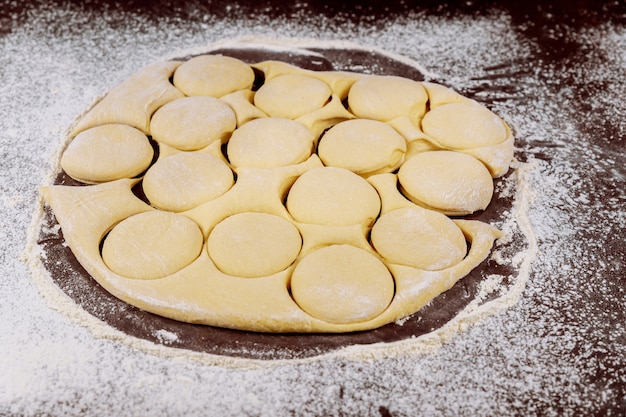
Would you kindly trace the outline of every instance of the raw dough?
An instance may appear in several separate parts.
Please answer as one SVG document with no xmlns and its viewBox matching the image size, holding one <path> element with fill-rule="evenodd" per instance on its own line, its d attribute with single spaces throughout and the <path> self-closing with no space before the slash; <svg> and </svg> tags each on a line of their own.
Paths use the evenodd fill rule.
<svg viewBox="0 0 626 417">
<path fill-rule="evenodd" d="M 234 215 L 217 224 L 209 236 L 208 241 L 208 251 L 212 260 L 221 271 L 230 275 L 249 278 L 271 275 L 284 270 L 293 263 L 301 250 L 302 240 L 296 227 L 289 222 L 277 216 L 264 213 L 245 212 Z"/>
<path fill-rule="evenodd" d="M 491 201 L 494 187 L 492 178 L 488 170 L 482 163 L 472 156 L 458 152 L 446 151 L 432 151 L 417 154 L 403 164 L 399 171 L 398 175 L 401 186 L 407 197 L 418 204 L 437 210 L 449 215 L 458 216 L 469 214 L 485 209 Z"/>
<path fill-rule="evenodd" d="M 110 181 L 125 178 L 131 178 L 140 174 L 149 166 L 153 158 L 154 151 L 147 137 L 140 131 L 130 126 L 121 124 L 108 124 L 88 129 L 77 135 L 70 143 L 61 158 L 61 165 L 67 174 L 76 180 L 88 183 L 96 183 Z"/>
<path fill-rule="evenodd" d="M 229 105 L 216 98 L 199 96 L 182 98 L 168 103 L 155 112 L 150 123 L 150 129 L 154 140 L 164 143 L 180 150 L 191 151 L 203 148 L 216 141 L 226 141 L 236 127 L 236 118 L 235 114 Z"/>
<path fill-rule="evenodd" d="M 218 55 L 200 55 L 192 58 L 180 65 L 176 70 L 173 77 L 173 84 L 187 96 L 209 96 L 218 98 L 238 90 L 243 90 L 251 88 L 255 78 L 252 68 L 236 58 Z"/>
<path fill-rule="evenodd" d="M 114 227 L 105 239 L 102 248 L 102 257 L 106 265 L 114 272 L 122 276 L 135 279 L 157 279 L 173 274 L 191 263 L 200 253 L 203 243 L 203 238 L 198 226 L 186 217 L 174 213 L 158 211 L 150 211 L 129 217 Z"/>
<path fill-rule="evenodd" d="M 273 168 L 281 166 L 294 165 L 304 161 L 310 157 L 313 151 L 314 138 L 311 132 L 303 125 L 290 119 L 271 117 L 273 118 L 262 118 L 250 121 L 235 131 L 228 142 L 227 149 L 228 158 L 233 167 Z"/>
<path fill-rule="evenodd" d="M 233 172 L 222 160 L 215 156 L 209 154 L 197 152 L 182 152 L 177 154 L 160 159 L 146 172 L 142 184 L 145 195 L 153 206 L 165 210 L 179 212 L 191 209 L 203 203 L 214 199 L 220 196 L 230 189 L 234 183 Z"/>
<path fill-rule="evenodd" d="M 374 120 L 360 119 L 354 119 L 339 123 L 328 130 L 321 139 L 318 148 L 318 154 L 325 165 L 348 169 L 360 175 L 365 176 L 386 172 L 393 172 L 402 164 L 406 150 L 406 140 L 388 124 Z"/>
<path fill-rule="evenodd" d="M 279 117 L 293 119 L 321 108 L 329 101 L 332 92 L 330 87 L 325 83 L 315 78 L 299 74 L 284 74 L 267 81 L 257 92 L 254 99 L 254 104 L 267 114 L 274 117 Z"/>
<path fill-rule="evenodd" d="M 345 324 L 362 322 L 373 319 L 382 313 L 390 303 L 394 294 L 394 281 L 389 271 L 377 257 L 368 252 L 349 245 L 331 245 L 317 250 L 303 258 L 296 267 L 292 275 L 291 288 L 294 299 L 303 310 L 312 316 L 327 322 Z"/>
</svg>

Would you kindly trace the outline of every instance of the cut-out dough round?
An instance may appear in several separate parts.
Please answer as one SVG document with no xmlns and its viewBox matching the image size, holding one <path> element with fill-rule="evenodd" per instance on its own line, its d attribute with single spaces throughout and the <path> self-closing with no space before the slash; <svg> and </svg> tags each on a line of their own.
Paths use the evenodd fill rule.
<svg viewBox="0 0 626 417">
<path fill-rule="evenodd" d="M 146 172 L 142 183 L 144 192 L 151 204 L 160 209 L 177 212 L 185 211 L 218 197 L 231 188 L 234 183 L 233 172 L 222 160 L 210 154 L 195 152 L 183 152 L 159 160 Z"/>
<path fill-rule="evenodd" d="M 287 202 L 287 208 L 292 216 L 299 222 L 306 223 L 339 226 L 344 226 L 357 224 L 370 225 L 379 214 L 381 205 L 380 199 L 377 192 L 366 180 L 346 169 L 333 167 L 324 167 L 311 169 L 299 177 L 293 185 L 288 195 Z"/>
<path fill-rule="evenodd" d="M 406 149 L 406 140 L 388 124 L 374 120 L 360 119 L 355 119 L 339 123 L 327 131 L 319 142 L 318 153 L 323 163 L 327 166 L 333 166 L 347 169 L 364 176 L 393 171 L 401 165 Z"/>
<path fill-rule="evenodd" d="M 290 119 L 278 118 L 262 118 L 251 121 L 236 130 L 228 141 L 227 152 L 230 163 L 235 167 L 270 168 L 289 165 L 294 165 L 304 161 L 312 154 L 314 138 L 311 132 L 301 124 Z"/>
<path fill-rule="evenodd" d="M 225 141 L 236 128 L 236 118 L 235 114 L 228 104 L 218 99 L 210 97 L 185 97 L 168 103 L 155 112 L 151 120 L 150 127 L 153 139 L 183 151 L 191 151 L 203 148 L 216 141 Z"/>
<path fill-rule="evenodd" d="M 80 133 L 70 142 L 61 159 L 61 165 L 67 174 L 76 180 L 88 183 L 98 183 L 137 176 L 147 168 L 152 160 L 154 152 L 147 137 L 139 130 L 130 126 L 121 124 L 108 124 L 89 129 Z"/>
<path fill-rule="evenodd" d="M 381 255 L 389 262 L 413 267 L 425 270 L 439 270 L 450 267 L 460 262 L 465 256 L 467 252 L 467 243 L 461 230 L 446 216 L 437 212 L 417 207 L 408 207 L 392 210 L 382 215 L 373 226 L 371 233 L 372 244 Z"/>
<path fill-rule="evenodd" d="M 201 253 L 203 242 L 203 237 L 198 225 L 186 217 L 174 213 L 158 211 L 150 211 L 132 216 L 124 220 L 114 227 L 105 239 L 102 248 L 102 258 L 109 269 L 122 276 L 129 278 L 146 280 L 162 278 L 175 273 L 191 263 Z"/>
<path fill-rule="evenodd" d="M 251 88 L 255 78 L 254 72 L 251 67 L 238 59 L 219 55 L 202 55 L 190 59 L 179 66 L 174 73 L 173 82 L 174 86 L 179 89 L 188 96 L 209 96 L 217 98 L 236 91 Z"/>
<path fill-rule="evenodd" d="M 263 213 L 244 212 L 227 218 L 215 226 L 208 238 L 208 251 L 209 255 L 218 268 L 226 274 L 248 278 L 253 278 L 271 275 L 283 270 L 293 263 L 300 251 L 302 244 L 302 239 L 296 227 L 289 222 L 277 216 Z"/>
<path fill-rule="evenodd" d="M 458 152 L 446 151 L 432 151 L 415 155 L 403 164 L 398 173 L 399 181 L 404 192 L 412 201 L 443 212 L 450 215 L 466 215 L 486 208 L 490 202 L 493 194 L 493 180 L 489 171 L 482 163 L 472 156 Z"/>
<path fill-rule="evenodd" d="M 356 323 L 373 319 L 382 313 L 390 303 L 394 295 L 394 281 L 389 271 L 377 257 L 366 251 L 349 245 L 332 245 L 317 250 L 304 257 L 297 265 L 292 275 L 291 284 L 292 295 L 297 303 L 305 312 L 318 319 L 332 323 Z"/>
<path fill-rule="evenodd" d="M 273 117 L 281 117 L 290 119 L 294 119 L 323 107 L 328 101 L 331 96 L 332 92 L 331 88 L 325 83 L 315 78 L 299 74 L 287 74 L 278 76 L 267 81 L 256 93 L 254 100 L 255 105 L 267 114 Z"/>
<path fill-rule="evenodd" d="M 425 114 L 428 97 L 426 91 L 419 82 L 396 76 L 377 76 L 373 75 L 356 81 L 350 90 L 348 97 L 349 107 L 352 112 L 360 118 L 377 120 L 386 122 L 401 117 L 409 116 L 415 119 L 419 119 Z"/>
<path fill-rule="evenodd" d="M 505 141 L 509 135 L 505 125 L 499 117 L 483 106 L 472 102 L 460 102 L 442 105 L 433 109 L 426 114 L 422 121 L 422 130 L 441 145 L 449 149 L 460 150 L 497 145 Z"/>
</svg>

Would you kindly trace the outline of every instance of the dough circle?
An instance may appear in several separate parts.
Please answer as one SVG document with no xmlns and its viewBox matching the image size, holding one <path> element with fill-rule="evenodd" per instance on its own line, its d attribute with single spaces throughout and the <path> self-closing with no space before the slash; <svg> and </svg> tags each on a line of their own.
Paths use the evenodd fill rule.
<svg viewBox="0 0 626 417">
<path fill-rule="evenodd" d="M 366 119 L 372 119 L 386 122 L 401 117 L 409 116 L 416 119 L 420 118 L 425 114 L 428 97 L 425 89 L 419 82 L 396 76 L 380 76 L 372 75 L 356 81 L 350 90 L 348 97 L 349 109 L 358 117 Z"/>
<path fill-rule="evenodd" d="M 159 108 L 152 117 L 150 124 L 150 128 L 153 139 L 183 151 L 191 151 L 203 148 L 216 141 L 225 141 L 236 128 L 236 118 L 235 114 L 229 105 L 218 99 L 210 97 L 198 96 L 200 97 L 186 97 L 172 101 Z"/>
<path fill-rule="evenodd" d="M 124 277 L 143 280 L 148 280 L 162 278 L 177 272 L 195 260 L 201 252 L 203 243 L 203 236 L 197 224 L 186 217 L 175 213 L 160 211 L 150 211 L 131 216 L 116 225 L 105 238 L 102 247 L 102 258 L 107 267 L 112 271 Z"/>
<path fill-rule="evenodd" d="M 272 117 L 255 119 L 245 124 L 236 130 L 228 141 L 227 152 L 230 163 L 235 167 L 272 168 L 289 165 L 294 165 L 304 161 L 312 155 L 314 138 L 312 133 L 303 125 L 290 119 Z"/>
<path fill-rule="evenodd" d="M 293 224 L 277 216 L 265 213 L 245 212 L 228 217 L 216 225 L 208 237 L 208 252 L 215 265 L 223 272 L 227 274 L 240 277 L 251 278 L 266 276 L 282 271 L 294 262 L 300 251 L 302 244 L 302 239 L 298 230 Z"/>
<path fill-rule="evenodd" d="M 278 76 L 267 81 L 256 93 L 254 99 L 254 104 L 268 115 L 275 117 L 281 117 L 290 119 L 294 119 L 323 107 L 330 99 L 332 92 L 331 88 L 324 82 L 315 78 L 300 74 L 286 74 Z"/>
<path fill-rule="evenodd" d="M 297 222 L 334 226 L 343 226 L 359 224 L 370 225 L 379 214 L 381 206 L 380 198 L 377 192 L 366 180 L 354 173 L 343 168 L 329 167 L 319 167 L 307 171 L 296 180 L 289 192 L 287 199 L 287 209 Z"/>
<path fill-rule="evenodd" d="M 294 270 L 291 281 L 291 289 L 294 300 L 305 312 L 314 317 L 327 322 L 345 324 L 362 322 L 375 318 L 387 308 L 394 296 L 395 286 L 391 273 L 377 257 L 367 251 L 348 245 L 330 245 L 312 252 L 299 261 Z"/>
<path fill-rule="evenodd" d="M 255 74 L 251 67 L 240 60 L 235 58 L 219 55 L 201 55 L 192 58 L 180 65 L 176 70 L 173 77 L 173 84 L 187 96 L 209 96 L 218 98 L 235 91 L 251 88 L 255 78 Z"/>
<path fill-rule="evenodd" d="M 320 140 L 318 147 L 318 154 L 324 165 L 344 168 L 364 176 L 395 171 L 403 161 L 406 150 L 406 141 L 399 133 L 386 123 L 373 120 L 361 119 L 354 119 L 342 122 L 329 129 Z"/>
<path fill-rule="evenodd" d="M 382 215 L 373 226 L 371 233 L 371 241 L 377 252 L 388 262 L 409 266 L 425 270 L 440 270 L 458 264 L 467 254 L 467 245 L 464 235 L 451 219 L 440 213 L 417 207 L 408 207 L 393 210 Z"/>
<path fill-rule="evenodd" d="M 88 129 L 78 134 L 70 143 L 61 158 L 61 166 L 68 175 L 76 180 L 88 183 L 98 183 L 133 177 L 142 173 L 150 164 L 154 155 L 154 151 L 147 137 L 139 130 L 130 126 L 122 124 L 107 124 Z"/>
<path fill-rule="evenodd" d="M 163 210 L 179 212 L 191 209 L 205 202 L 217 198 L 231 188 L 234 183 L 233 173 L 226 163 L 217 157 L 209 154 L 196 152 L 182 152 L 159 160 L 147 171 L 143 179 L 142 186 L 145 194 L 152 205 Z"/>
<path fill-rule="evenodd" d="M 473 102 L 459 102 L 442 105 L 430 110 L 422 120 L 422 130 L 441 145 L 449 149 L 460 150 L 497 145 L 505 141 L 509 135 L 505 125 L 500 118 L 485 107 Z"/>
<path fill-rule="evenodd" d="M 493 180 L 488 169 L 477 159 L 469 155 L 458 152 L 448 151 L 432 151 L 417 154 L 404 163 L 398 173 L 398 178 L 405 195 L 414 202 L 450 215 L 467 215 L 486 208 L 490 202 L 493 194 Z"/>
</svg>

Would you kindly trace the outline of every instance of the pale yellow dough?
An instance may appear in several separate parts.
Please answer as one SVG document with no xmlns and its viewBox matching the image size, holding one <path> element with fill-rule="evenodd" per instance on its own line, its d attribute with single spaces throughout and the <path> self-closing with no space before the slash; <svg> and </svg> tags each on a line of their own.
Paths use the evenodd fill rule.
<svg viewBox="0 0 626 417">
<path fill-rule="evenodd" d="M 277 216 L 264 213 L 245 212 L 237 214 L 227 218 L 215 226 L 208 238 L 208 251 L 209 255 L 218 268 L 223 272 L 232 275 L 251 278 L 271 275 L 284 270 L 293 263 L 300 251 L 302 244 L 302 240 L 297 228 L 291 223 Z"/>
<path fill-rule="evenodd" d="M 210 154 L 195 152 L 183 152 L 159 159 L 146 173 L 143 179 L 143 189 L 146 196 L 152 205 L 160 209 L 178 212 L 189 210 L 203 203 L 214 199 L 220 196 L 230 189 L 234 183 L 233 173 L 226 163 L 219 158 Z"/>
<path fill-rule="evenodd" d="M 360 119 L 354 119 L 339 123 L 331 128 L 325 133 L 318 146 L 318 153 L 324 165 L 344 168 L 363 176 L 394 171 L 402 164 L 406 150 L 406 140 L 388 124 L 374 120 Z"/>
<path fill-rule="evenodd" d="M 151 120 L 150 127 L 153 139 L 171 146 L 180 150 L 189 151 L 201 149 L 216 141 L 221 142 L 226 141 L 236 127 L 236 118 L 235 114 L 229 105 L 217 98 L 199 96 L 182 98 L 168 103 L 156 111 Z"/>
<path fill-rule="evenodd" d="M 276 332 L 347 332 L 373 329 L 413 314 L 484 261 L 500 231 L 485 223 L 446 217 L 480 210 L 489 203 L 493 190 L 492 178 L 507 173 L 513 153 L 513 140 L 509 126 L 484 107 L 440 85 L 387 76 L 373 76 L 337 71 L 314 72 L 273 60 L 250 65 L 223 56 L 197 56 L 186 62 L 168 62 L 151 65 L 111 91 L 77 123 L 61 164 L 70 176 L 93 185 L 82 187 L 52 186 L 41 189 L 45 200 L 51 207 L 76 258 L 92 277 L 113 295 L 144 310 L 181 321 L 253 331 Z M 121 146 L 94 137 L 108 129 L 122 130 Z M 253 92 L 254 69 L 263 72 L 265 83 Z M 151 166 L 153 155 L 147 136 L 158 143 L 159 159 Z M 142 202 L 131 190 L 140 184 L 150 204 Z"/>
<path fill-rule="evenodd" d="M 492 178 L 488 170 L 482 163 L 472 156 L 458 152 L 446 151 L 432 151 L 417 154 L 400 167 L 398 175 L 401 186 L 408 197 L 417 204 L 437 210 L 449 215 L 459 216 L 473 213 L 477 211 L 486 209 L 492 198 L 494 186 Z"/>
<path fill-rule="evenodd" d="M 192 58 L 180 65 L 174 73 L 173 80 L 174 85 L 188 96 L 209 96 L 218 98 L 238 90 L 243 90 L 251 88 L 255 78 L 252 68 L 241 61 L 237 59 L 225 56 L 217 55 L 200 55 Z"/>
<path fill-rule="evenodd" d="M 137 279 L 157 279 L 173 274 L 191 263 L 200 253 L 203 243 L 203 238 L 199 227 L 186 217 L 172 213 L 159 211 L 152 211 L 131 216 L 115 226 L 105 239 L 102 249 L 102 257 L 108 268 L 122 276 Z"/>
<path fill-rule="evenodd" d="M 91 128 L 80 133 L 71 142 L 61 157 L 61 165 L 67 174 L 77 180 L 88 183 L 96 183 L 110 181 L 125 178 L 131 178 L 140 174 L 150 165 L 154 152 L 147 137 L 140 131 L 130 126 L 122 124 L 108 124 Z"/>
<path fill-rule="evenodd" d="M 235 167 L 271 168 L 289 165 L 294 165 L 304 161 L 310 157 L 313 151 L 314 138 L 311 132 L 303 125 L 290 119 L 271 117 L 273 118 L 262 118 L 250 121 L 235 131 L 228 142 L 227 152 L 230 163 Z"/>
</svg>

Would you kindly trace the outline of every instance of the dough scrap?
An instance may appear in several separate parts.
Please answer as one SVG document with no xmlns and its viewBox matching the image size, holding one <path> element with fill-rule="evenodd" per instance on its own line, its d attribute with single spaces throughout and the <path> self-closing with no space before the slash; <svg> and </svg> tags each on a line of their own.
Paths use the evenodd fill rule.
<svg viewBox="0 0 626 417">
<path fill-rule="evenodd" d="M 235 131 L 228 142 L 227 149 L 228 158 L 233 167 L 273 168 L 281 166 L 294 165 L 302 162 L 309 158 L 313 151 L 314 138 L 311 132 L 303 125 L 290 119 L 272 117 L 252 120 Z"/>
<path fill-rule="evenodd" d="M 153 159 L 154 151 L 147 137 L 139 130 L 130 126 L 122 124 L 108 124 L 91 128 L 80 133 L 71 141 L 61 158 L 61 165 L 65 172 L 76 180 L 87 183 L 97 183 L 135 177 L 147 169 Z"/>
<path fill-rule="evenodd" d="M 406 147 L 406 142 L 403 137 L 387 124 L 379 121 L 363 119 L 354 119 L 339 123 L 327 131 L 318 145 L 318 153 L 324 165 L 344 168 L 363 176 L 394 171 L 402 164 Z"/>
<path fill-rule="evenodd" d="M 193 151 L 203 148 L 216 141 L 225 142 L 236 127 L 236 116 L 228 104 L 216 98 L 201 96 L 195 97 L 186 97 L 168 103 L 156 111 L 151 120 L 150 125 L 153 139 L 183 151 Z"/>
<path fill-rule="evenodd" d="M 173 274 L 191 263 L 199 255 L 203 245 L 202 233 L 196 223 L 185 217 L 174 213 L 159 211 L 151 211 L 130 216 L 114 227 L 105 239 L 102 248 L 102 257 L 106 265 L 114 272 L 122 276 L 134 279 L 157 279 Z"/>
<path fill-rule="evenodd" d="M 292 186 L 287 198 L 287 209 L 297 222 L 327 225 L 343 226 L 357 224 L 371 225 L 380 211 L 380 199 L 375 189 L 362 178 L 350 171 L 343 168 L 328 167 L 310 169 L 298 178 Z"/>
<path fill-rule="evenodd" d="M 192 58 L 180 65 L 173 74 L 173 84 L 187 96 L 209 96 L 218 98 L 238 90 L 243 90 L 251 88 L 255 78 L 254 72 L 251 67 L 240 60 L 235 58 L 219 55 L 201 55 Z"/>
<path fill-rule="evenodd" d="M 389 271 L 377 257 L 367 251 L 348 245 L 332 245 L 318 249 L 300 260 L 293 272 L 291 283 L 291 291 L 296 302 L 303 310 L 312 316 L 329 323 L 347 324 L 368 321 L 380 315 L 390 303 L 394 294 L 394 281 Z"/>
<path fill-rule="evenodd" d="M 293 224 L 277 216 L 264 213 L 245 212 L 237 214 L 227 218 L 215 226 L 208 238 L 208 253 L 212 260 L 221 271 L 227 274 L 241 277 L 254 278 L 271 275 L 284 270 L 295 261 L 301 249 L 302 241 L 300 234 Z"/>
<path fill-rule="evenodd" d="M 482 163 L 475 158 L 467 154 L 449 151 L 431 151 L 417 154 L 404 163 L 398 173 L 399 181 L 404 192 L 410 199 L 418 204 L 438 210 L 448 215 L 459 216 L 473 213 L 477 211 L 486 209 L 492 198 L 494 187 L 490 172 Z"/>
<path fill-rule="evenodd" d="M 152 205 L 160 209 L 175 212 L 182 212 L 193 208 L 203 203 L 214 199 L 220 196 L 230 189 L 234 183 L 233 173 L 226 163 L 217 157 L 210 154 L 197 152 L 183 152 L 160 159 L 146 172 L 142 184 L 144 193 Z"/>
</svg>

